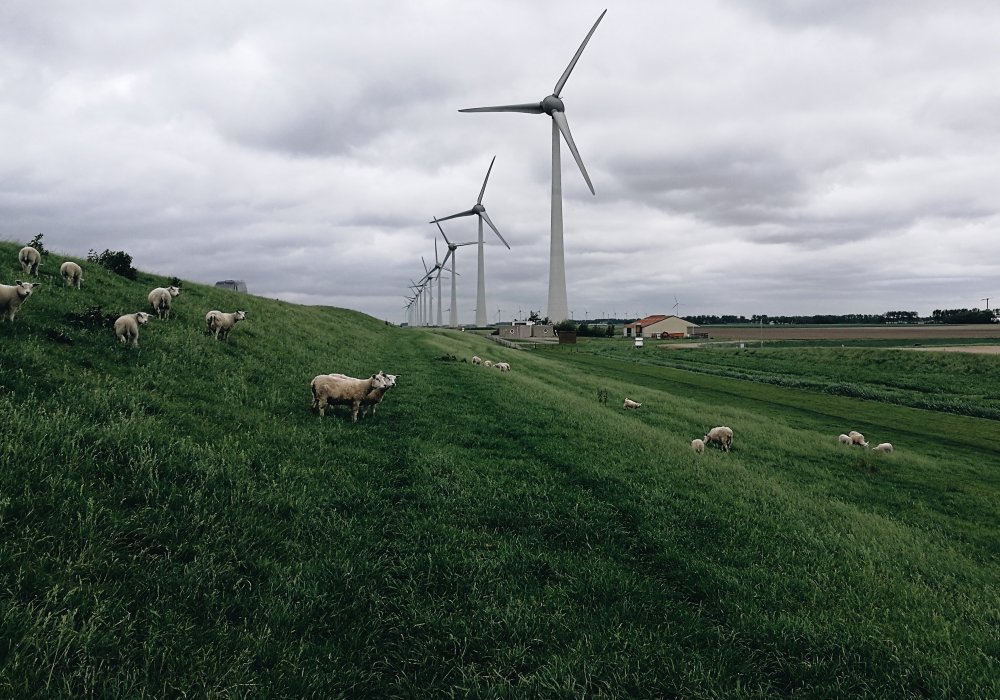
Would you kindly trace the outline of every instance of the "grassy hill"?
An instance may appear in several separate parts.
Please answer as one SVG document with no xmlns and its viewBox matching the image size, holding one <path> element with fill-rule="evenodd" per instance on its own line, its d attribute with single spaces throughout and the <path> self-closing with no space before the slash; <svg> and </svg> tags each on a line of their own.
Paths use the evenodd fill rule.
<svg viewBox="0 0 1000 700">
<path fill-rule="evenodd" d="M 757 697 L 798 694 L 811 697 L 1000 697 L 997 421 L 947 414 L 961 444 L 947 443 L 934 412 L 837 396 L 827 404 L 796 388 L 742 384 L 725 376 L 692 379 L 678 370 L 562 352 L 520 352 L 497 347 L 470 333 L 397 328 L 344 309 L 304 307 L 184 282 L 171 319 L 143 327 L 138 350 L 118 346 L 106 318 L 145 308 L 145 293 L 168 280 L 142 273 L 134 283 L 84 261 L 84 289 L 63 289 L 56 275 L 62 257 L 52 254 L 42 267 L 42 285 L 13 323 L 0 327 L 0 696 L 417 697 Z M 381 369 L 401 376 L 374 418 L 351 424 L 343 412 L 321 420 L 309 412 L 309 382 L 314 374 L 339 371 L 362 376 Z M 898 445 L 892 456 L 837 448 L 836 434 L 855 426 Z M 737 431 L 734 453 L 691 454 L 689 440 L 718 423 Z M 208 309 L 248 311 L 225 344 L 213 341 L 203 330 Z M 0 283 L 20 277 L 14 244 L 0 243 Z M 504 375 L 463 361 L 473 354 L 509 361 L 514 371 Z M 625 394 L 644 402 L 639 413 L 620 410 Z"/>
</svg>

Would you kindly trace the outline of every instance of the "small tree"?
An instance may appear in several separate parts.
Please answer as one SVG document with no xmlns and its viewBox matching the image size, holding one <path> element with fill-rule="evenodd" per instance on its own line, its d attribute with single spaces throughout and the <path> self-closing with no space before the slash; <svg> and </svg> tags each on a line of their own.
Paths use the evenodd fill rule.
<svg viewBox="0 0 1000 700">
<path fill-rule="evenodd" d="M 43 234 L 39 232 L 29 243 L 28 245 L 34 248 L 43 256 L 47 255 L 49 253 L 42 242 Z"/>
<path fill-rule="evenodd" d="M 605 333 L 606 337 L 614 337 L 615 331 L 615 327 L 613 324 L 609 323 L 607 326 L 606 332 Z"/>
<path fill-rule="evenodd" d="M 132 256 L 122 251 L 111 251 L 107 248 L 101 253 L 96 253 L 92 248 L 88 254 L 87 259 L 91 262 L 95 262 L 120 275 L 129 279 L 135 280 L 137 277 L 137 270 L 131 266 Z"/>
<path fill-rule="evenodd" d="M 531 322 L 539 322 L 541 318 L 539 312 L 535 311 L 530 311 L 528 319 Z"/>
<path fill-rule="evenodd" d="M 566 319 L 555 325 L 554 327 L 556 331 L 564 332 L 573 332 L 578 330 L 576 325 L 572 320 Z"/>
</svg>

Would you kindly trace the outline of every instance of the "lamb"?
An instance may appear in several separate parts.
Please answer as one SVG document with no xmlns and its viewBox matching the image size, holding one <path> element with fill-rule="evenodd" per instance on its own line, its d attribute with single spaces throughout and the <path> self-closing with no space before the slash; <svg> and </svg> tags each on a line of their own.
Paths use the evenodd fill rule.
<svg viewBox="0 0 1000 700">
<path fill-rule="evenodd" d="M 29 283 L 16 280 L 14 286 L 0 284 L 0 312 L 6 312 L 7 318 L 12 323 L 20 307 L 36 288 L 40 287 L 41 283 Z"/>
<path fill-rule="evenodd" d="M 484 360 L 483 362 L 483 366 L 489 368 L 489 367 L 493 367 L 494 363 L 492 361 L 488 360 Z"/>
<path fill-rule="evenodd" d="M 691 448 L 695 453 L 700 454 L 704 452 L 705 444 L 702 439 L 693 439 L 691 443 Z"/>
<path fill-rule="evenodd" d="M 630 409 L 635 410 L 641 408 L 642 404 L 638 402 L 632 400 L 626 397 L 623 405 L 623 409 Z"/>
<path fill-rule="evenodd" d="M 724 426 L 719 426 L 711 429 L 702 439 L 705 444 L 717 443 L 724 451 L 728 452 L 732 449 L 733 436 L 733 432 L 731 428 Z"/>
<path fill-rule="evenodd" d="M 501 373 L 506 372 L 510 372 L 510 367 L 509 363 L 503 362 L 498 362 L 495 366 Z"/>
<path fill-rule="evenodd" d="M 18 259 L 23 271 L 27 274 L 32 274 L 38 278 L 38 268 L 41 263 L 41 256 L 38 250 L 30 246 L 25 246 L 18 252 Z"/>
<path fill-rule="evenodd" d="M 478 356 L 474 355 L 471 359 L 471 363 L 474 365 L 479 365 L 483 363 L 483 360 Z"/>
<path fill-rule="evenodd" d="M 326 405 L 351 405 L 352 422 L 357 422 L 358 413 L 362 403 L 373 390 L 389 388 L 389 380 L 384 373 L 372 374 L 368 379 L 358 379 L 340 375 L 317 375 L 312 381 L 310 386 L 313 396 L 312 409 L 318 412 L 319 416 L 324 417 Z"/>
<path fill-rule="evenodd" d="M 871 449 L 873 450 L 882 453 L 888 454 L 893 452 L 893 447 L 891 443 L 881 443 Z"/>
<path fill-rule="evenodd" d="M 65 261 L 60 267 L 59 272 L 64 281 L 66 286 L 74 286 L 79 289 L 83 280 L 82 275 L 82 269 L 77 263 L 70 261 Z"/>
<path fill-rule="evenodd" d="M 205 317 L 209 332 L 214 334 L 216 340 L 223 340 L 227 339 L 229 333 L 238 321 L 245 320 L 247 314 L 241 310 L 230 313 L 223 312 L 216 310 L 212 310 L 207 313 Z"/>
<path fill-rule="evenodd" d="M 172 298 L 177 296 L 181 293 L 181 289 L 175 286 L 171 286 L 166 288 L 161 287 L 153 289 L 148 295 L 148 300 L 153 309 L 157 314 L 158 318 L 169 318 L 171 303 Z"/>
<path fill-rule="evenodd" d="M 864 435 L 856 431 L 852 431 L 848 434 L 851 439 L 853 445 L 858 445 L 862 447 L 868 447 L 869 443 L 865 441 Z"/>
<path fill-rule="evenodd" d="M 852 438 L 848 435 L 844 434 L 840 434 L 838 437 L 838 444 L 851 445 L 853 442 Z"/>
<path fill-rule="evenodd" d="M 142 311 L 131 314 L 126 314 L 119 317 L 114 324 L 114 330 L 117 337 L 122 344 L 127 344 L 130 340 L 132 347 L 138 347 L 139 325 L 145 325 L 148 321 L 151 315 Z"/>
<path fill-rule="evenodd" d="M 383 370 L 378 373 L 385 381 L 387 386 L 373 388 L 365 397 L 362 402 L 362 417 L 366 417 L 375 413 L 378 404 L 380 404 L 388 390 L 395 387 L 397 379 L 399 375 L 386 374 Z M 323 376 L 346 379 L 351 379 L 347 375 L 339 374 L 322 375 Z"/>
</svg>

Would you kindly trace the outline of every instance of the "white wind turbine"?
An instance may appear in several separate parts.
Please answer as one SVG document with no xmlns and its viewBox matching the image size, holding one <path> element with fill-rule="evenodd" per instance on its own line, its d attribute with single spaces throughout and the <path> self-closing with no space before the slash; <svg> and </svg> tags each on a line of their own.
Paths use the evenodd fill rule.
<svg viewBox="0 0 1000 700">
<path fill-rule="evenodd" d="M 476 215 L 478 219 L 478 268 L 477 291 L 476 326 L 485 326 L 487 323 L 485 297 L 484 251 L 483 222 L 487 223 L 504 245 L 510 250 L 510 247 L 490 219 L 482 202 L 489 176 L 495 161 L 495 155 L 492 160 L 482 186 L 477 202 L 471 209 L 438 219 L 434 219 L 431 223 L 467 216 Z"/>
<path fill-rule="evenodd" d="M 568 318 L 568 303 L 566 289 L 563 233 L 560 146 L 560 133 L 565 140 L 591 192 L 595 194 L 594 188 L 572 137 L 565 114 L 565 107 L 560 94 L 588 42 L 607 11 L 604 9 L 556 84 L 553 93 L 538 103 L 532 103 L 461 109 L 460 112 L 517 112 L 535 114 L 548 114 L 552 119 L 552 178 L 550 261 L 547 316 L 555 323 Z"/>
<path fill-rule="evenodd" d="M 450 327 L 458 327 L 458 320 L 456 282 L 457 273 L 456 270 L 455 252 L 458 247 L 475 244 L 476 241 L 461 243 L 453 243 L 449 241 L 441 226 L 438 219 L 434 220 L 444 240 L 448 247 L 448 251 L 445 255 L 441 265 L 444 268 L 450 256 L 452 261 L 451 274 L 451 300 L 449 322 Z"/>
</svg>

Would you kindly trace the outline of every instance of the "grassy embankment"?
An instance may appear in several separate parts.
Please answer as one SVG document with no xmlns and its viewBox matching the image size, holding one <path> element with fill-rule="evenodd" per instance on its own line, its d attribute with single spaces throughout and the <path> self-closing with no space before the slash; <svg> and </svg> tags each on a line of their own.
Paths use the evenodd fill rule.
<svg viewBox="0 0 1000 700">
<path fill-rule="evenodd" d="M 99 303 L 107 314 L 143 309 L 146 291 L 166 280 L 144 275 L 134 284 L 85 263 L 85 290 L 58 288 L 58 256 L 48 256 L 41 289 L 0 337 L 0 538 L 0 696 L 151 695 L 381 697 L 404 696 L 760 696 L 995 697 L 1000 694 L 997 500 L 999 489 L 994 422 L 839 397 L 824 412 L 795 405 L 807 391 L 749 384 L 783 394 L 754 396 L 733 380 L 574 354 L 506 351 L 467 333 L 396 329 L 347 310 L 301 307 L 185 283 L 172 319 L 143 328 L 138 351 L 118 347 L 108 326 L 75 325 L 64 318 Z M 318 419 L 309 413 L 308 381 L 316 372 L 370 373 L 382 368 L 402 377 L 372 420 Z M 959 443 L 946 450 L 931 433 L 895 441 L 896 424 L 921 416 L 948 418 Z M 832 437 L 851 426 L 902 444 L 893 456 L 838 448 Z M 693 456 L 687 442 L 716 422 L 735 427 L 736 451 Z M 215 343 L 202 330 L 205 310 L 248 310 L 227 343 Z M 475 353 L 512 362 L 509 376 L 449 359 Z M 0 243 L 0 282 L 16 276 L 15 246 Z M 625 394 L 645 401 L 639 413 L 620 411 Z M 674 380 L 681 373 L 714 383 L 700 387 Z M 606 407 L 595 400 L 601 387 L 611 395 Z"/>
</svg>

